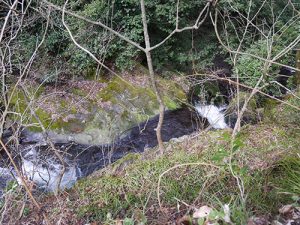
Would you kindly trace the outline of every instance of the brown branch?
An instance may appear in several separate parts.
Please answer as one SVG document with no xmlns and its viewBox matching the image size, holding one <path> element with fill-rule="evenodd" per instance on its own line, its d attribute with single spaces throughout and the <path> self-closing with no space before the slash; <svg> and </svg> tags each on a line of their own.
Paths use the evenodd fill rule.
<svg viewBox="0 0 300 225">
<path fill-rule="evenodd" d="M 188 30 L 200 29 L 198 28 L 203 24 L 209 13 L 209 10 L 211 3 L 210 1 L 208 2 L 207 3 L 201 12 L 200 12 L 198 17 L 194 25 L 192 26 L 188 26 L 180 29 L 178 28 L 179 24 L 178 9 L 179 0 L 177 4 L 176 22 L 176 28 L 163 40 L 159 43 L 151 47 L 150 50 L 151 51 L 155 49 L 163 44 L 169 39 L 176 33 L 179 33 Z M 199 22 L 199 21 L 204 13 L 205 11 L 206 13 L 203 19 Z"/>
<path fill-rule="evenodd" d="M 161 181 L 164 175 L 175 169 L 188 166 L 198 166 L 211 167 L 211 169 L 216 169 L 220 170 L 220 167 L 217 166 L 212 164 L 199 162 L 194 162 L 196 163 L 189 163 L 179 164 L 172 167 L 166 170 L 162 173 L 159 175 L 159 179 L 158 180 L 156 194 L 157 194 L 157 198 L 160 209 L 162 208 L 161 200 L 160 195 L 160 191 Z"/>
<path fill-rule="evenodd" d="M 231 84 L 238 85 L 247 89 L 251 90 L 255 90 L 256 92 L 261 94 L 265 96 L 275 100 L 281 103 L 289 106 L 295 109 L 300 111 L 300 107 L 298 107 L 280 99 L 270 95 L 260 90 L 262 89 L 258 88 L 254 88 L 241 83 L 238 83 L 230 79 L 226 78 L 220 77 L 216 75 L 209 74 L 205 74 L 205 76 L 209 76 L 214 78 L 218 80 L 222 80 L 226 81 Z M 202 76 L 204 74 L 194 74 L 196 75 L 200 75 Z"/>
<path fill-rule="evenodd" d="M 65 162 L 59 151 L 55 146 L 49 137 L 47 133 L 47 131 L 39 117 L 31 105 L 31 101 L 30 100 L 29 95 L 26 90 L 23 86 L 21 86 L 21 90 L 23 91 L 24 96 L 26 100 L 31 113 L 37 121 L 43 132 L 42 131 L 43 136 L 46 141 L 47 144 L 49 145 L 60 162 L 62 166 L 62 168 L 59 174 L 59 177 L 56 190 L 55 191 L 56 195 L 58 193 L 63 176 L 66 170 Z"/>
<path fill-rule="evenodd" d="M 1 42 L 4 34 L 5 28 L 6 26 L 11 13 L 12 13 L 13 10 L 16 5 L 17 5 L 18 1 L 19 0 L 15 0 L 13 4 L 10 8 L 10 9 L 5 18 L 4 23 L 1 30 L 0 37 L 0 44 Z"/>
<path fill-rule="evenodd" d="M 250 56 L 257 59 L 261 60 L 268 63 L 273 64 L 291 69 L 296 71 L 300 71 L 300 69 L 284 64 L 277 62 L 276 61 L 267 59 L 253 54 L 240 51 L 233 50 L 227 46 L 225 45 L 220 36 L 217 25 L 218 15 L 218 13 L 216 9 L 214 19 L 211 13 L 210 16 L 210 17 L 215 30 L 216 35 L 219 42 L 229 53 L 232 53 L 237 54 Z"/>
<path fill-rule="evenodd" d="M 12 156 L 9 151 L 5 145 L 0 138 L 0 144 L 9 158 L 9 159 L 13 166 L 17 174 L 17 175 L 21 180 L 22 184 L 24 187 L 26 191 L 34 205 L 39 209 L 37 210 L 41 211 L 42 208 L 41 207 L 34 197 L 22 174 L 18 168 Z M 48 219 L 45 213 L 43 212 L 42 214 L 45 220 L 46 224 L 50 224 L 49 223 Z"/>
<path fill-rule="evenodd" d="M 159 103 L 159 119 L 158 124 L 156 130 L 157 139 L 160 153 L 163 154 L 164 150 L 164 148 L 161 133 L 162 126 L 164 117 L 164 113 L 165 107 L 159 89 L 158 90 L 156 80 L 155 78 L 150 49 L 150 42 L 147 25 L 146 13 L 144 0 L 140 1 L 141 6 L 142 18 L 144 34 L 145 43 L 146 47 L 145 52 L 146 55 L 149 72 L 149 74 L 153 90 L 154 90 L 157 100 Z"/>
<path fill-rule="evenodd" d="M 43 2 L 55 9 L 63 12 L 64 11 L 65 13 L 92 24 L 100 26 L 105 29 L 109 31 L 123 40 L 131 44 L 139 49 L 143 51 L 145 51 L 146 50 L 137 43 L 131 40 L 127 37 L 123 35 L 99 21 L 93 21 L 77 14 L 70 11 L 64 10 L 66 9 L 60 7 L 49 2 L 45 0 L 43 0 Z"/>
<path fill-rule="evenodd" d="M 62 22 L 68 33 L 71 39 L 76 46 L 80 49 L 85 52 L 100 65 L 111 73 L 115 75 L 117 75 L 116 73 L 104 64 L 104 63 L 97 59 L 97 57 L 89 51 L 81 46 L 75 39 L 73 36 L 71 31 L 66 23 L 65 19 L 65 15 L 66 11 L 65 9 L 67 4 L 68 4 L 68 0 L 67 0 L 64 5 L 62 11 Z"/>
</svg>

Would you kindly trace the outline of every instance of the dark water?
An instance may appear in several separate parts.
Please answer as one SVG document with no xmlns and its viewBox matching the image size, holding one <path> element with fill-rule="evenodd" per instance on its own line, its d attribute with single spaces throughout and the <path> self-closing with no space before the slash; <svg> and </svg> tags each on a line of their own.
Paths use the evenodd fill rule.
<svg viewBox="0 0 300 225">
<path fill-rule="evenodd" d="M 155 131 L 158 121 L 158 115 L 122 133 L 123 138 L 118 138 L 112 143 L 105 145 L 85 145 L 72 142 L 60 143 L 54 143 L 55 150 L 63 157 L 64 161 L 65 173 L 62 178 L 60 188 L 71 187 L 79 178 L 87 176 L 95 171 L 100 169 L 121 158 L 125 155 L 131 152 L 143 152 L 146 147 L 152 148 L 158 144 Z M 58 182 L 63 166 L 59 158 L 55 156 L 53 148 L 48 144 L 36 142 L 27 143 L 23 141 L 18 148 L 19 154 L 15 155 L 15 159 L 19 164 L 25 175 L 34 181 L 41 188 L 51 191 L 58 187 Z M 162 128 L 162 138 L 164 142 L 168 141 L 173 138 L 177 138 L 192 133 L 197 130 L 205 128 L 209 125 L 207 119 L 201 117 L 192 109 L 186 107 L 179 109 L 166 111 Z M 0 180 L 0 190 L 8 180 L 12 179 L 6 171 L 2 173 Z M 33 139 L 23 137 L 23 140 Z"/>
</svg>

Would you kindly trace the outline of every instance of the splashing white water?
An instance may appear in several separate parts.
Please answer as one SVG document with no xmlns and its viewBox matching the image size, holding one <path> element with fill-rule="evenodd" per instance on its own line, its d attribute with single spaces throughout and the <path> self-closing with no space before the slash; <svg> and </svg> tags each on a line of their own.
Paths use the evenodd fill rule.
<svg viewBox="0 0 300 225">
<path fill-rule="evenodd" d="M 69 188 L 72 187 L 77 180 L 80 175 L 80 171 L 78 167 L 74 165 L 70 165 L 66 166 L 66 169 L 61 179 L 61 172 L 63 168 L 61 164 L 56 161 L 52 158 L 48 158 L 44 161 L 40 159 L 34 147 L 32 147 L 30 151 L 26 153 L 22 160 L 22 171 L 24 175 L 28 179 L 32 181 L 38 186 L 49 191 L 56 191 L 59 183 L 59 189 Z"/>
<path fill-rule="evenodd" d="M 195 107 L 196 111 L 203 117 L 206 118 L 211 126 L 216 129 L 224 129 L 230 127 L 226 124 L 225 120 L 225 116 L 223 112 L 222 111 L 226 108 L 225 106 L 219 107 L 218 107 L 214 105 L 205 105 L 197 104 Z"/>
</svg>

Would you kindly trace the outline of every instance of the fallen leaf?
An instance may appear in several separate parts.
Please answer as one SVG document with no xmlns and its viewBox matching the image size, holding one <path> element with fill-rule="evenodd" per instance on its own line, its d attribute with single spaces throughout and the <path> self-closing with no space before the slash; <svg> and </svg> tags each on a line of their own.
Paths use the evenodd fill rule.
<svg viewBox="0 0 300 225">
<path fill-rule="evenodd" d="M 250 218 L 247 223 L 247 225 L 266 225 L 270 224 L 266 218 L 262 217 L 252 217 L 254 218 Z"/>
<path fill-rule="evenodd" d="M 193 218 L 200 218 L 207 217 L 212 210 L 213 209 L 207 206 L 202 206 L 193 213 Z"/>
<path fill-rule="evenodd" d="M 230 209 L 228 204 L 226 204 L 223 206 L 224 214 L 225 214 L 223 219 L 225 219 L 223 220 L 227 223 L 231 223 L 230 216 Z"/>
<path fill-rule="evenodd" d="M 283 206 L 283 207 L 279 209 L 279 213 L 283 215 L 285 215 L 292 212 L 292 211 L 294 207 L 291 205 L 287 205 Z"/>
<path fill-rule="evenodd" d="M 115 225 L 122 225 L 122 221 L 118 219 L 115 221 Z"/>
</svg>

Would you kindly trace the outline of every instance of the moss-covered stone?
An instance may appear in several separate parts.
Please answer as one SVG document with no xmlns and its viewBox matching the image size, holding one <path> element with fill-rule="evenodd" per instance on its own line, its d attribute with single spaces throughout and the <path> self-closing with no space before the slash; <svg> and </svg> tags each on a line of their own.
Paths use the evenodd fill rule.
<svg viewBox="0 0 300 225">
<path fill-rule="evenodd" d="M 93 139 L 86 141 L 91 144 L 107 143 L 111 141 L 118 135 L 127 130 L 136 124 L 146 120 L 158 113 L 159 106 L 155 95 L 150 87 L 140 86 L 133 82 L 125 80 L 119 77 L 114 77 L 109 80 L 103 79 L 96 81 L 87 80 L 82 82 L 78 81 L 70 82 L 69 87 L 66 83 L 65 88 L 59 91 L 63 94 L 52 95 L 54 98 L 49 98 L 45 88 L 41 88 L 35 92 L 34 85 L 30 88 L 30 95 L 34 96 L 33 101 L 39 103 L 32 106 L 45 128 L 56 132 L 60 134 L 82 134 Z M 182 89 L 172 81 L 170 81 L 159 78 L 159 87 L 162 93 L 165 104 L 168 109 L 174 109 L 180 107 L 180 104 L 185 101 L 185 95 Z M 22 123 L 27 125 L 34 124 L 28 128 L 32 131 L 37 132 L 41 131 L 36 119 L 27 107 L 27 102 L 22 92 L 17 89 L 12 98 L 11 105 L 15 111 L 23 115 L 18 118 L 13 118 L 16 120 L 22 119 Z M 51 87 L 47 86 L 47 91 L 51 91 Z M 130 79 L 136 79 L 132 76 Z"/>
<path fill-rule="evenodd" d="M 212 104 L 217 105 L 221 105 L 225 104 L 225 99 L 221 93 L 222 93 L 218 84 L 218 82 L 210 81 L 202 82 L 204 81 L 199 80 L 199 84 L 196 84 L 190 91 L 191 96 L 189 97 L 195 96 L 193 95 L 198 96 L 201 103 Z"/>
<path fill-rule="evenodd" d="M 246 107 L 246 109 L 243 114 L 241 122 L 242 125 L 249 124 L 254 124 L 261 121 L 263 117 L 262 109 L 258 107 L 257 99 L 255 96 L 251 98 Z M 228 106 L 226 110 L 227 117 L 231 126 L 233 126 L 236 121 L 237 117 L 237 112 L 243 108 L 244 104 L 249 97 L 251 93 L 241 92 L 240 91 L 239 95 L 232 99 Z"/>
</svg>

